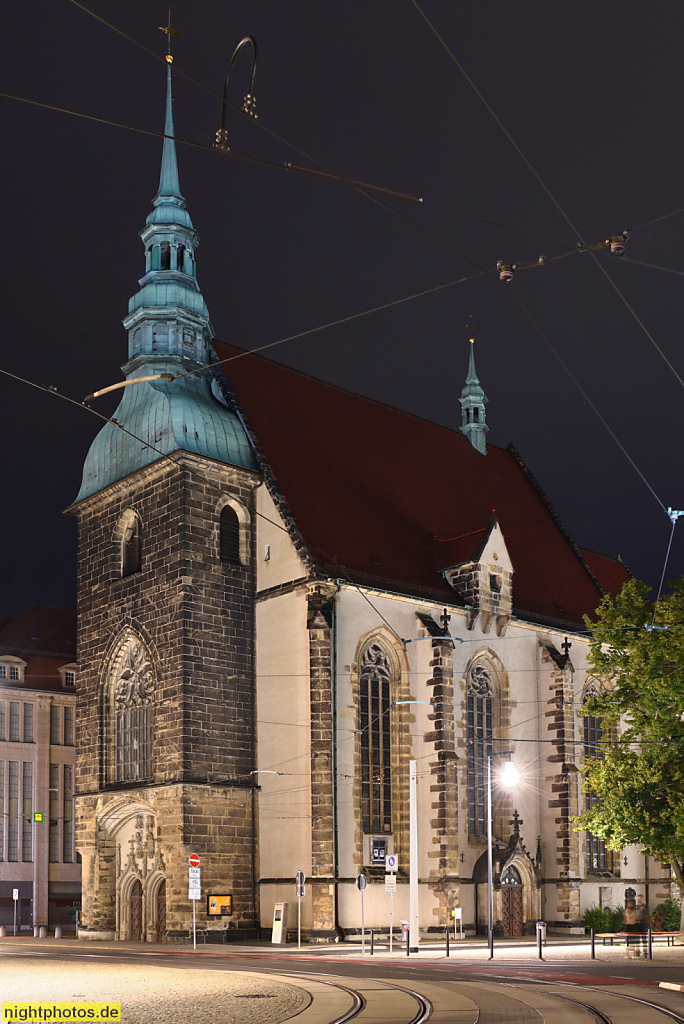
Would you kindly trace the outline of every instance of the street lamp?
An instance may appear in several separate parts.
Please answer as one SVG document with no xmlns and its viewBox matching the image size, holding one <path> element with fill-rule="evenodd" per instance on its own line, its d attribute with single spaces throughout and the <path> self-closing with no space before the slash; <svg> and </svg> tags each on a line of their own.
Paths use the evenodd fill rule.
<svg viewBox="0 0 684 1024">
<path fill-rule="evenodd" d="M 418 889 L 418 833 L 417 810 L 417 761 L 412 759 L 409 763 L 410 780 L 409 791 L 409 936 L 410 948 L 417 950 L 419 945 L 419 912 Z M 417 704 L 433 705 L 433 701 L 408 700 L 394 701 L 389 707 L 400 705 Z"/>
<path fill-rule="evenodd" d="M 493 822 L 492 799 L 492 752 L 487 754 L 487 835 L 488 877 L 488 935 L 489 959 L 493 959 L 493 860 L 492 836 Z M 509 760 L 504 766 L 501 772 L 499 780 L 502 787 L 506 789 L 513 789 L 520 779 L 519 772 Z M 512 751 L 499 752 L 499 756 L 512 755 Z"/>
</svg>

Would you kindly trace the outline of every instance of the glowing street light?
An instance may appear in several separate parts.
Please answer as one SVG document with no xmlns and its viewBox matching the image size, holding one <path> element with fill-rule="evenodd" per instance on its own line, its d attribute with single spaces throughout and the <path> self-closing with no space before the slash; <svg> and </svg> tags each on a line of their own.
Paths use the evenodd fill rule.
<svg viewBox="0 0 684 1024">
<path fill-rule="evenodd" d="M 493 822 L 492 799 L 492 753 L 487 753 L 487 835 L 488 877 L 488 935 L 489 959 L 493 959 L 493 922 L 494 918 L 493 911 L 493 855 L 492 838 Z M 520 782 L 520 773 L 513 763 L 509 761 L 504 764 L 499 777 L 499 781 L 502 787 L 508 790 L 514 788 Z M 511 755 L 512 751 L 499 752 L 500 756 Z"/>
</svg>

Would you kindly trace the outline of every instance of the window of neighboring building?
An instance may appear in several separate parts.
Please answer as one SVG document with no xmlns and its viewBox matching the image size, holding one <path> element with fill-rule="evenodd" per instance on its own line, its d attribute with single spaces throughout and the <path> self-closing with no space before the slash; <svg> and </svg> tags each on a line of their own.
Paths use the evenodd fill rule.
<svg viewBox="0 0 684 1024">
<path fill-rule="evenodd" d="M 9 665 L 9 679 L 12 681 L 20 681 L 20 675 L 19 666 L 15 665 Z"/>
<path fill-rule="evenodd" d="M 22 862 L 32 862 L 33 797 L 33 762 L 23 762 L 22 792 Z"/>
<path fill-rule="evenodd" d="M 71 670 L 66 670 L 64 674 L 64 683 L 65 687 L 71 688 L 75 688 L 76 682 L 76 675 L 75 671 Z"/>
<path fill-rule="evenodd" d="M 72 863 L 73 859 L 73 842 L 74 838 L 73 817 L 73 808 L 74 804 L 73 791 L 73 770 L 71 765 L 64 765 L 64 800 L 63 823 L 63 840 L 62 859 L 64 863 Z"/>
<path fill-rule="evenodd" d="M 486 832 L 486 785 L 487 757 L 492 754 L 492 708 L 494 688 L 491 674 L 484 665 L 476 664 L 470 669 L 467 692 L 468 775 L 469 833 L 474 836 L 484 836 Z"/>
<path fill-rule="evenodd" d="M 74 709 L 70 706 L 64 706 L 64 745 L 74 745 Z"/>
<path fill-rule="evenodd" d="M 387 651 L 379 642 L 373 641 L 365 648 L 360 658 L 360 710 L 359 725 L 361 740 L 361 779 L 362 825 L 364 833 L 392 832 L 391 725 L 389 713 L 391 698 L 392 669 Z"/>
<path fill-rule="evenodd" d="M 25 703 L 23 707 L 24 714 L 23 729 L 23 741 L 26 743 L 33 743 L 33 705 L 31 704 Z"/>
<path fill-rule="evenodd" d="M 11 742 L 19 742 L 20 737 L 19 730 L 19 702 L 10 702 L 10 719 L 9 738 Z"/>
<path fill-rule="evenodd" d="M 601 718 L 588 715 L 584 717 L 584 754 L 585 760 L 602 756 L 600 741 L 603 734 Z M 588 870 L 606 870 L 607 866 L 605 840 L 587 831 L 585 835 L 586 851 L 586 866 Z M 585 809 L 588 810 L 598 802 L 599 798 L 594 793 L 585 793 Z"/>
<path fill-rule="evenodd" d="M 8 861 L 13 862 L 18 861 L 18 836 L 19 800 L 18 761 L 9 761 L 8 766 L 8 849 Z"/>
<path fill-rule="evenodd" d="M 60 705 L 52 704 L 50 708 L 50 745 L 59 745 L 61 741 L 60 732 Z"/>
<path fill-rule="evenodd" d="M 4 741 L 5 737 L 5 702 L 0 700 L 0 741 Z"/>
<path fill-rule="evenodd" d="M 240 564 L 240 525 L 237 513 L 231 505 L 225 505 L 220 514 L 220 557 L 221 561 L 233 564 Z"/>
<path fill-rule="evenodd" d="M 4 761 L 0 760 L 0 863 L 3 859 L 4 839 L 5 808 L 4 787 Z"/>
<path fill-rule="evenodd" d="M 0 679 L 7 679 L 7 666 L 3 664 L 0 664 Z"/>
<path fill-rule="evenodd" d="M 49 775 L 49 862 L 54 863 L 59 862 L 59 795 L 60 765 L 56 764 L 50 764 Z"/>
</svg>

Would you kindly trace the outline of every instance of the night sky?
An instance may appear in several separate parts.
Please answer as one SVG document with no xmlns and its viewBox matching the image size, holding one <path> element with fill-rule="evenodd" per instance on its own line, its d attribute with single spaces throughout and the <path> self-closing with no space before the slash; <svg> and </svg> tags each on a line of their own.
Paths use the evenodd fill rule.
<svg viewBox="0 0 684 1024">
<path fill-rule="evenodd" d="M 467 369 L 469 315 L 477 325 L 477 368 L 488 398 L 489 442 L 516 446 L 578 544 L 621 556 L 634 574 L 658 586 L 671 526 L 659 503 L 684 509 L 680 448 L 684 419 L 683 386 L 589 254 L 575 251 L 577 237 L 410 0 L 180 0 L 172 4 L 175 67 L 219 93 L 233 47 L 246 33 L 255 36 L 260 51 L 255 90 L 259 124 L 228 111 L 229 144 L 237 152 L 276 162 L 312 163 L 258 126 L 266 125 L 338 173 L 422 197 L 427 202 L 552 238 L 548 239 L 383 198 L 422 232 L 351 188 L 179 144 L 181 185 L 200 238 L 198 276 L 218 338 L 251 349 L 487 269 L 487 275 L 273 348 L 267 355 L 319 377 L 456 429 L 461 421 L 458 399 Z M 684 207 L 684 65 L 681 58 L 684 6 L 677 2 L 472 3 L 420 0 L 423 10 L 587 243 L 633 228 L 623 260 L 602 254 L 597 257 L 664 355 L 682 378 L 682 214 L 639 226 Z M 158 182 L 161 139 L 0 98 L 2 130 L 2 368 L 78 399 L 119 379 L 127 348 L 121 320 L 143 270 L 142 229 Z M 0 551 L 0 614 L 15 614 L 31 603 L 69 605 L 75 602 L 75 520 L 62 514 L 78 493 L 84 457 L 99 425 L 92 413 L 2 376 L 0 406 L 3 443 Z M 70 2 L 25 0 L 4 10 L 0 42 L 2 91 L 153 131 L 163 131 L 165 66 Z M 164 53 L 167 5 L 159 0 L 89 0 L 93 10 L 158 53 Z M 219 100 L 176 73 L 174 77 L 176 136 L 210 147 L 218 124 Z M 517 273 L 509 289 L 491 272 L 497 262 L 523 262 L 567 253 L 566 258 Z M 549 347 L 550 342 L 657 494 L 652 494 Z M 676 529 L 666 578 L 684 573 L 684 521 Z M 250 66 L 245 52 L 236 65 L 229 99 L 240 106 Z M 117 401 L 101 399 L 95 407 L 111 415 Z"/>
</svg>

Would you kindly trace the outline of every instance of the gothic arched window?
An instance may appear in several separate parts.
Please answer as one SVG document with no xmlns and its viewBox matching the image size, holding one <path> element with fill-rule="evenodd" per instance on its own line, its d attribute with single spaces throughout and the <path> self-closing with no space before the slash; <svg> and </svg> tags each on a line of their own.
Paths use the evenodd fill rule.
<svg viewBox="0 0 684 1024">
<path fill-rule="evenodd" d="M 494 688 L 490 671 L 483 664 L 476 664 L 469 670 L 467 694 L 468 777 L 469 834 L 479 836 L 486 835 L 486 786 L 487 758 L 492 752 L 492 708 Z"/>
<path fill-rule="evenodd" d="M 384 647 L 374 640 L 365 648 L 360 658 L 360 706 L 362 825 L 363 833 L 392 832 L 392 824 L 391 736 L 389 711 L 390 705 L 390 685 L 393 675 L 389 657 Z"/>
<path fill-rule="evenodd" d="M 584 715 L 584 759 L 596 759 L 602 756 L 601 742 L 603 735 L 602 718 L 591 715 Z M 586 866 L 588 871 L 607 870 L 607 861 L 605 840 L 587 831 L 585 835 L 586 853 Z M 585 809 L 588 810 L 598 802 L 599 798 L 593 793 L 585 793 Z M 590 686 L 585 693 L 584 701 L 597 691 L 595 687 Z"/>
<path fill-rule="evenodd" d="M 127 510 L 122 524 L 123 528 L 121 534 L 120 573 L 121 577 L 126 577 L 141 571 L 141 534 L 139 517 L 131 510 Z"/>
<path fill-rule="evenodd" d="M 153 681 L 151 666 L 144 650 L 137 638 L 132 637 L 124 645 L 114 663 L 112 684 L 110 691 L 111 698 L 110 711 L 113 728 L 110 733 L 114 746 L 114 770 L 109 781 L 119 783 L 145 780 L 151 777 L 151 744 Z"/>
<path fill-rule="evenodd" d="M 240 564 L 240 524 L 238 516 L 234 508 L 230 505 L 225 505 L 220 513 L 219 540 L 219 555 L 221 561 L 234 564 Z"/>
</svg>

